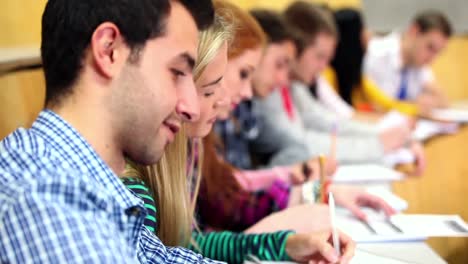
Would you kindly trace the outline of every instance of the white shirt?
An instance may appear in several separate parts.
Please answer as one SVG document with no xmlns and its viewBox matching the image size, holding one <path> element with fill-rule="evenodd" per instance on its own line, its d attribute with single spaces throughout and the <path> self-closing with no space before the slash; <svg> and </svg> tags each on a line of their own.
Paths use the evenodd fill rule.
<svg viewBox="0 0 468 264">
<path fill-rule="evenodd" d="M 324 78 L 320 76 L 317 81 L 317 97 L 320 102 L 329 110 L 344 118 L 351 118 L 354 113 L 354 109 L 339 96 L 333 88 Z"/>
<path fill-rule="evenodd" d="M 380 87 L 385 94 L 393 98 L 397 98 L 400 90 L 401 82 L 401 73 L 403 68 L 403 64 L 401 54 L 401 35 L 398 33 L 393 33 L 383 37 L 375 37 L 370 40 L 364 60 L 364 73 Z M 415 100 L 421 92 L 424 85 L 434 81 L 434 77 L 431 69 L 427 66 L 415 67 L 408 68 L 407 78 L 407 100 Z"/>
</svg>

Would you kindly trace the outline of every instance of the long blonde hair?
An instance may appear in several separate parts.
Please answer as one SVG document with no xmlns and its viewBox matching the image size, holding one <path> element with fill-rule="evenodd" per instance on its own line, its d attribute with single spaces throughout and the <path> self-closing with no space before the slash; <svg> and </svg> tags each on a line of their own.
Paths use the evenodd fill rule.
<svg viewBox="0 0 468 264">
<path fill-rule="evenodd" d="M 191 239 L 192 224 L 194 223 L 195 198 L 198 192 L 200 180 L 199 170 L 197 173 L 193 173 L 194 158 L 190 156 L 190 162 L 188 162 L 188 139 L 184 125 L 176 135 L 173 143 L 168 146 L 159 162 L 151 166 L 140 166 L 136 164 L 130 164 L 131 166 L 123 176 L 135 176 L 135 174 L 142 179 L 152 192 L 156 202 L 158 226 L 156 230 L 157 235 L 165 245 L 172 246 L 187 246 Z M 193 71 L 195 82 L 199 79 L 207 66 L 215 57 L 225 43 L 230 43 L 232 39 L 234 29 L 234 25 L 230 23 L 223 17 L 216 15 L 213 25 L 199 34 L 198 53 L 198 57 Z M 199 149 L 197 154 L 202 155 L 202 149 Z M 194 140 L 192 143 L 198 142 L 198 140 Z M 189 149 L 194 149 L 191 145 Z"/>
</svg>

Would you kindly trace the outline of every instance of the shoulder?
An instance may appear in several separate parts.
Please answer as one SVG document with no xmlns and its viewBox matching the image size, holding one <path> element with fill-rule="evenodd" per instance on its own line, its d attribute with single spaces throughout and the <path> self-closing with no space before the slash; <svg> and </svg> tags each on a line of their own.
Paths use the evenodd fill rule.
<svg viewBox="0 0 468 264">
<path fill-rule="evenodd" d="M 392 33 L 385 36 L 375 37 L 372 38 L 368 45 L 368 48 L 366 52 L 366 56 L 369 57 L 369 56 L 374 57 L 379 57 L 388 56 L 389 54 L 393 54 L 395 51 L 399 49 L 400 41 L 400 35 L 397 33 Z"/>
</svg>

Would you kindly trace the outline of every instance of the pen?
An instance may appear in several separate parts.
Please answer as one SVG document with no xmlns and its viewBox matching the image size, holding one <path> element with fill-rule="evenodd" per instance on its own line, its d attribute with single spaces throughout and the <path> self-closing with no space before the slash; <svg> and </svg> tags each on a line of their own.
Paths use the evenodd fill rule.
<svg viewBox="0 0 468 264">
<path fill-rule="evenodd" d="M 336 227 L 335 205 L 335 203 L 333 195 L 330 191 L 329 196 L 329 206 L 331 223 L 332 231 L 332 240 L 335 251 L 338 256 L 340 256 L 340 245 L 338 233 Z"/>
</svg>

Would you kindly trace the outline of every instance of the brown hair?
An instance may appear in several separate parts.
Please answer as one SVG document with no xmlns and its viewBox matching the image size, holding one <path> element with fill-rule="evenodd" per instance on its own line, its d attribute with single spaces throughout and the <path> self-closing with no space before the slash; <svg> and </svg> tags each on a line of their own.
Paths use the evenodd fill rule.
<svg viewBox="0 0 468 264">
<path fill-rule="evenodd" d="M 327 12 L 324 8 L 314 4 L 303 1 L 297 1 L 293 3 L 285 10 L 284 15 L 286 22 L 295 32 L 295 42 L 299 57 L 306 47 L 314 43 L 317 36 L 321 33 L 325 33 L 335 37 L 336 39 L 338 36 L 337 29 L 333 18 L 330 12 Z"/>
<path fill-rule="evenodd" d="M 442 12 L 435 10 L 426 10 L 419 13 L 415 16 L 413 20 L 413 24 L 417 26 L 421 33 L 426 33 L 430 31 L 436 30 L 442 33 L 447 38 L 452 35 L 453 31 L 451 24 L 446 16 Z"/>
<path fill-rule="evenodd" d="M 234 35 L 234 39 L 228 50 L 228 57 L 230 60 L 239 56 L 249 49 L 253 49 L 264 46 L 266 42 L 266 37 L 262 29 L 255 19 L 247 12 L 234 4 L 224 0 L 214 0 L 213 3 L 215 7 L 217 14 L 223 17 L 227 22 L 236 25 L 236 30 Z"/>
</svg>

